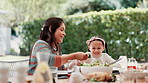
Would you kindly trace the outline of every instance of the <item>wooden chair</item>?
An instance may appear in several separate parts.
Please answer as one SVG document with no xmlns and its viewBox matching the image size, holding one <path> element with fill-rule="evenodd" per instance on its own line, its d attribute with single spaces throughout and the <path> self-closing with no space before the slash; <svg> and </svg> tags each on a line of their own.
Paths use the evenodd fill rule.
<svg viewBox="0 0 148 83">
<path fill-rule="evenodd" d="M 29 61 L 29 59 L 25 59 L 25 60 L 11 61 L 0 61 L 0 64 L 7 66 L 9 69 L 9 77 L 15 76 L 15 70 L 18 65 L 22 65 L 28 67 Z"/>
</svg>

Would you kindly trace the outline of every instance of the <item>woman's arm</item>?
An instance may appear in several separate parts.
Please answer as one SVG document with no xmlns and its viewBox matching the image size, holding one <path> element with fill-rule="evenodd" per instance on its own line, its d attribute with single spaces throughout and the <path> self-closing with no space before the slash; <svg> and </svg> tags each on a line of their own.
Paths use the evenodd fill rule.
<svg viewBox="0 0 148 83">
<path fill-rule="evenodd" d="M 68 62 L 68 60 L 72 60 L 76 59 L 81 60 L 86 60 L 87 59 L 87 55 L 83 52 L 77 52 L 69 54 L 62 56 L 56 54 L 58 53 L 54 52 L 52 52 L 52 50 L 48 47 L 50 46 L 46 46 L 48 45 L 42 42 L 40 43 L 39 43 L 35 46 L 34 51 L 35 52 L 42 52 L 42 53 L 47 55 L 48 57 L 49 55 L 49 61 L 47 61 L 49 65 L 50 66 L 54 66 L 59 67 L 64 64 Z"/>
<path fill-rule="evenodd" d="M 77 52 L 69 54 L 62 56 L 61 57 L 61 65 L 62 65 L 68 62 L 68 60 L 72 60 L 76 59 L 81 60 L 85 60 L 89 57 L 83 52 Z"/>
</svg>

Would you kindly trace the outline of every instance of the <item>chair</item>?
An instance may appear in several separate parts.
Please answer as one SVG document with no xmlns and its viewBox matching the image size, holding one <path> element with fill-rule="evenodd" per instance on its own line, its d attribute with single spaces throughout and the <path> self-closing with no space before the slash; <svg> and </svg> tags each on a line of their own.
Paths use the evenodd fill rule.
<svg viewBox="0 0 148 83">
<path fill-rule="evenodd" d="M 9 71 L 9 77 L 15 76 L 15 70 L 18 65 L 22 65 L 26 67 L 28 67 L 29 61 L 29 59 L 24 59 L 26 60 L 13 61 L 0 61 L 0 63 L 8 67 Z"/>
</svg>

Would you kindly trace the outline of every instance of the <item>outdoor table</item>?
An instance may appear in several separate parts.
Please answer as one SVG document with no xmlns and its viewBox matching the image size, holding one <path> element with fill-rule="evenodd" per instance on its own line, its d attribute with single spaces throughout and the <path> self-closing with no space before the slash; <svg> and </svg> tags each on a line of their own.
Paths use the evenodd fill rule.
<svg viewBox="0 0 148 83">
<path fill-rule="evenodd" d="M 16 77 L 9 77 L 8 81 L 12 83 L 17 83 L 17 81 Z M 58 79 L 58 82 L 56 83 L 69 83 L 68 80 L 69 79 Z M 33 76 L 27 76 L 26 78 L 26 82 L 24 83 L 32 83 L 28 81 L 31 81 L 33 78 Z"/>
<path fill-rule="evenodd" d="M 8 81 L 12 83 L 17 83 L 16 77 L 9 77 Z M 58 79 L 58 82 L 56 83 L 69 83 L 69 79 Z M 30 82 L 33 78 L 33 76 L 27 76 L 26 78 L 26 82 L 24 83 L 30 83 L 29 80 Z M 124 80 L 124 83 L 134 83 L 130 80 Z M 137 83 L 146 83 L 145 80 L 146 79 L 140 79 L 140 82 Z M 111 83 L 121 83 L 118 81 L 114 82 Z M 118 77 L 118 76 L 117 75 L 117 77 Z"/>
</svg>

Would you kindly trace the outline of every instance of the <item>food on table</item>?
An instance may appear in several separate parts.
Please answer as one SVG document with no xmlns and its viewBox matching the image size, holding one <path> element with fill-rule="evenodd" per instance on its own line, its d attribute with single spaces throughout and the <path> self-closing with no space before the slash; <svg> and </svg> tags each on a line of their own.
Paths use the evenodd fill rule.
<svg viewBox="0 0 148 83">
<path fill-rule="evenodd" d="M 114 75 L 110 75 L 105 72 L 92 72 L 94 73 L 90 73 L 86 75 L 86 79 L 92 82 L 114 82 L 116 80 L 116 76 Z"/>
</svg>

